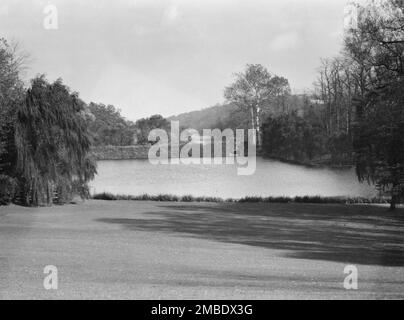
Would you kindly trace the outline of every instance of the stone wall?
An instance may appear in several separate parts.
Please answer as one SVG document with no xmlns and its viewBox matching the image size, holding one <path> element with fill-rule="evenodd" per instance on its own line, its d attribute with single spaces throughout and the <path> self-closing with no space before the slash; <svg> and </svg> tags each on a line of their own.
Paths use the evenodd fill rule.
<svg viewBox="0 0 404 320">
<path fill-rule="evenodd" d="M 100 146 L 92 148 L 92 152 L 96 159 L 97 160 L 117 160 L 140 159 L 148 159 L 148 152 L 151 145 L 134 145 L 132 146 Z M 208 157 L 213 155 L 214 146 L 211 147 L 211 154 L 204 154 L 203 150 L 203 146 L 198 144 L 198 146 L 200 149 L 200 156 L 204 155 Z M 223 142 L 222 149 L 222 156 L 225 157 L 226 155 L 229 156 L 230 154 L 226 154 L 226 146 Z M 168 148 L 168 154 L 170 158 L 171 153 L 169 145 Z M 181 148 L 186 143 L 184 143 L 179 147 Z"/>
<path fill-rule="evenodd" d="M 97 160 L 117 160 L 138 159 L 148 159 L 148 151 L 150 146 L 146 145 L 135 145 L 133 146 L 101 146 L 92 148 L 92 152 L 96 159 Z"/>
</svg>

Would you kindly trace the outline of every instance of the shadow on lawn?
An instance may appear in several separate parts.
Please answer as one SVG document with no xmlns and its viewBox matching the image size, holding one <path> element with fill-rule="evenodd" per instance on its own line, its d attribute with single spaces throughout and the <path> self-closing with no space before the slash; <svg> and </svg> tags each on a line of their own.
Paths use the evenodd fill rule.
<svg viewBox="0 0 404 320">
<path fill-rule="evenodd" d="M 274 249 L 289 250 L 285 253 L 287 257 L 333 261 L 346 263 L 387 266 L 404 266 L 404 210 L 398 210 L 393 213 L 387 212 L 385 208 L 365 206 L 322 205 L 288 204 L 199 204 L 159 205 L 155 212 L 144 213 L 153 219 L 109 218 L 97 219 L 101 222 L 119 224 L 131 230 L 174 233 L 205 239 Z"/>
</svg>

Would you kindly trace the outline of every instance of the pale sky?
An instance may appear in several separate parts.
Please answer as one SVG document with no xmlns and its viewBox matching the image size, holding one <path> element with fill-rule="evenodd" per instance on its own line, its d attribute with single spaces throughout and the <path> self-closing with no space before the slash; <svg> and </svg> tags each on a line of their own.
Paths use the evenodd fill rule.
<svg viewBox="0 0 404 320">
<path fill-rule="evenodd" d="M 122 110 L 123 115 L 132 120 L 158 113 L 167 116 L 203 108 L 223 102 L 223 88 L 232 82 L 234 73 L 242 71 L 246 63 L 261 63 L 271 72 L 288 78 L 293 90 L 298 93 L 312 86 L 321 57 L 334 57 L 341 50 L 345 0 L 82 0 L 0 0 L 0 36 L 16 40 L 31 56 L 26 77 L 32 77 L 39 73 L 45 73 L 50 81 L 60 77 L 87 102 L 91 101 L 114 105 Z M 48 4 L 56 5 L 58 16 L 58 30 L 44 29 L 44 19 L 48 14 L 44 10 Z"/>
</svg>

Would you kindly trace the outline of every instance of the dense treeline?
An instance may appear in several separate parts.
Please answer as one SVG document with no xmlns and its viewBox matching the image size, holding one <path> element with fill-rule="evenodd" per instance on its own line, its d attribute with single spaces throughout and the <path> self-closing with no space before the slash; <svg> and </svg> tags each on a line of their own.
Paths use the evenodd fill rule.
<svg viewBox="0 0 404 320">
<path fill-rule="evenodd" d="M 324 105 L 307 98 L 307 103 L 303 108 L 274 116 L 270 116 L 265 119 L 262 128 L 263 136 L 262 151 L 264 155 L 274 158 L 308 164 L 319 164 L 337 166 L 353 165 L 353 156 L 352 135 L 339 131 L 329 133 L 327 123 L 327 112 Z"/>
<path fill-rule="evenodd" d="M 359 180 L 374 183 L 381 191 L 391 195 L 391 208 L 404 197 L 404 0 L 393 0 L 391 1 L 372 1 L 356 6 L 355 24 L 345 31 L 345 44 L 341 55 L 336 58 L 323 60 L 316 85 L 310 100 L 317 102 L 310 106 L 312 112 L 308 112 L 306 107 L 299 114 L 288 112 L 281 116 L 271 115 L 265 118 L 262 128 L 264 140 L 262 146 L 264 152 L 271 156 L 301 161 L 316 158 L 320 159 L 326 157 L 329 163 L 335 164 L 350 163 L 355 164 Z M 248 91 L 243 92 L 239 90 L 236 94 L 244 104 L 252 109 L 253 118 L 261 107 Z M 233 87 L 237 86 L 243 79 L 251 78 L 251 71 L 248 66 L 246 72 L 239 77 Z M 262 84 L 262 77 L 266 74 L 261 72 L 258 76 L 254 75 Z M 254 82 L 246 81 L 249 86 Z"/>
<path fill-rule="evenodd" d="M 315 157 L 324 153 L 324 138 L 322 126 L 320 122 L 310 121 L 305 118 L 298 115 L 297 112 L 293 112 L 283 114 L 277 117 L 268 117 L 263 124 L 263 143 L 262 147 L 267 156 L 284 160 L 303 161 L 309 161 L 314 159 Z"/>
<path fill-rule="evenodd" d="M 17 46 L 11 45 L 4 39 L 0 39 L 0 205 L 9 202 L 13 199 L 17 189 L 17 181 L 13 178 L 16 159 L 16 148 L 14 142 L 14 125 L 16 118 L 16 114 L 15 110 L 22 102 L 24 94 L 23 84 L 19 77 L 19 73 L 23 63 L 23 57 L 18 57 Z"/>
<path fill-rule="evenodd" d="M 106 105 L 99 103 L 95 103 L 91 102 L 88 106 L 93 118 L 89 125 L 89 130 L 93 138 L 93 146 L 127 146 L 137 144 L 149 144 L 148 137 L 150 131 L 156 128 L 164 129 L 169 131 L 170 125 L 169 121 L 160 115 L 152 115 L 151 117 L 139 119 L 135 123 L 124 118 L 121 114 L 120 110 L 112 105 Z"/>
<path fill-rule="evenodd" d="M 363 4 L 355 4 L 353 23 L 345 29 L 345 43 L 341 54 L 335 58 L 322 60 L 318 78 L 312 93 L 305 97 L 303 105 L 289 105 L 291 95 L 286 79 L 272 74 L 260 65 L 247 65 L 244 71 L 237 74 L 234 82 L 225 89 L 224 95 L 228 103 L 235 105 L 250 122 L 249 127 L 257 129 L 257 143 L 262 152 L 271 157 L 302 162 L 319 162 L 329 164 L 355 164 L 359 181 L 366 181 L 376 184 L 381 191 L 391 195 L 391 207 L 395 208 L 395 203 L 403 198 L 404 192 L 404 70 L 404 0 L 381 1 L 368 1 Z"/>
<path fill-rule="evenodd" d="M 346 38 L 346 48 L 347 54 L 359 71 L 354 73 L 364 84 L 364 91 L 355 96 L 356 117 L 354 127 L 354 140 L 355 160 L 358 176 L 361 181 L 367 180 L 376 183 L 381 190 L 389 193 L 392 197 L 391 208 L 394 209 L 396 203 L 404 197 L 404 55 L 404 0 L 382 1 L 380 5 L 359 6 L 360 14 L 357 28 L 352 29 Z"/>
<path fill-rule="evenodd" d="M 371 1 L 361 5 L 356 5 L 354 24 L 346 30 L 345 43 L 342 54 L 333 60 L 327 60 L 323 62 L 318 83 L 319 95 L 324 102 L 326 115 L 325 123 L 328 136 L 340 136 L 353 147 L 353 159 L 359 180 L 375 183 L 379 189 L 391 196 L 391 208 L 394 209 L 396 203 L 402 199 L 404 194 L 404 36 L 404 0 L 391 0 L 389 1 Z"/>
<path fill-rule="evenodd" d="M 132 122 L 125 119 L 121 114 L 120 110 L 111 105 L 107 105 L 91 102 L 89 105 L 89 109 L 94 117 L 90 124 L 89 129 L 93 137 L 94 145 L 99 146 L 111 145 L 120 146 L 132 145 L 134 142 L 135 124 Z"/>
<path fill-rule="evenodd" d="M 148 118 L 143 118 L 136 121 L 135 126 L 135 142 L 142 145 L 150 143 L 148 139 L 150 131 L 157 128 L 165 130 L 168 132 L 170 131 L 170 122 L 166 119 L 160 115 L 154 115 Z"/>
</svg>

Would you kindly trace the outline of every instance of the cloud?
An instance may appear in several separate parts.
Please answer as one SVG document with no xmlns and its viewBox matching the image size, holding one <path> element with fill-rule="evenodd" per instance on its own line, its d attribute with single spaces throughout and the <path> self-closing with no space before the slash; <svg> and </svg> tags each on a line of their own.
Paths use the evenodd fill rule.
<svg viewBox="0 0 404 320">
<path fill-rule="evenodd" d="M 0 16 L 7 15 L 8 15 L 9 11 L 8 6 L 6 5 L 4 5 L 0 7 Z"/>
<path fill-rule="evenodd" d="M 163 18 L 163 22 L 170 24 L 174 23 L 178 18 L 180 14 L 178 7 L 178 5 L 174 3 L 173 3 L 168 6 L 168 8 L 164 11 Z"/>
<path fill-rule="evenodd" d="M 110 103 L 126 111 L 124 113 L 129 119 L 134 120 L 154 114 L 161 114 L 165 116 L 188 111 L 190 109 L 199 109 L 208 105 L 206 101 L 195 96 L 179 84 L 158 75 L 151 75 L 130 69 L 125 65 L 110 63 L 104 68 L 89 92 L 89 94 L 81 97 L 88 101 Z"/>
<path fill-rule="evenodd" d="M 242 70 L 246 63 L 261 63 L 274 73 L 287 77 L 294 88 L 309 87 L 315 78 L 320 57 L 332 56 L 341 49 L 341 41 L 337 31 L 342 32 L 344 1 L 340 0 L 171 0 L 55 0 L 63 27 L 55 34 L 44 33 L 42 22 L 44 15 L 42 11 L 48 0 L 0 0 L 0 25 L 1 35 L 19 41 L 30 54 L 35 62 L 30 65 L 26 77 L 32 77 L 39 73 L 45 73 L 53 78 L 62 77 L 71 88 L 80 92 L 84 99 L 112 103 L 122 108 L 124 114 L 133 119 L 152 113 L 176 114 L 196 107 L 212 105 L 223 100 L 223 88 L 233 81 L 232 74 Z"/>
<path fill-rule="evenodd" d="M 283 34 L 282 34 L 275 37 L 275 38 L 269 45 L 269 49 L 275 51 L 283 51 L 292 49 L 297 47 L 300 41 L 298 34 L 294 32 Z"/>
</svg>

